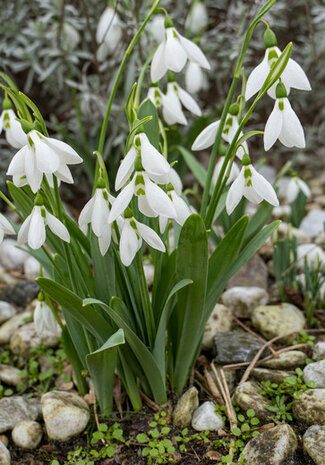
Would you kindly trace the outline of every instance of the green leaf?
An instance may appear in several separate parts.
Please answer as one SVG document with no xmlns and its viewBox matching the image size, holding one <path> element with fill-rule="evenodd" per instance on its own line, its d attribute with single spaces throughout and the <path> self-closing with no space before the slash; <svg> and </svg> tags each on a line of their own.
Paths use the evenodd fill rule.
<svg viewBox="0 0 325 465">
<path fill-rule="evenodd" d="M 101 300 L 108 303 L 112 296 L 116 294 L 115 279 L 115 267 L 113 253 L 111 246 L 105 255 L 106 256 L 101 255 L 98 244 L 98 239 L 91 230 L 90 242 L 92 263 L 93 267 L 93 271 L 95 282 L 96 292 L 96 296 Z"/>
<path fill-rule="evenodd" d="M 206 182 L 207 173 L 201 163 L 199 163 L 189 150 L 179 145 L 178 145 L 174 148 L 176 149 L 180 152 L 184 159 L 190 170 L 194 175 L 200 184 L 204 189 Z"/>
<path fill-rule="evenodd" d="M 174 375 L 176 392 L 181 393 L 183 389 L 195 358 L 202 335 L 202 328 L 204 313 L 207 280 L 208 262 L 208 244 L 207 235 L 204 223 L 199 214 L 192 214 L 186 221 L 183 226 L 180 235 L 177 253 L 176 272 L 177 280 L 180 281 L 186 279 L 193 280 L 192 286 L 187 286 L 178 292 L 176 309 L 173 314 L 173 324 L 177 330 L 176 340 L 172 340 L 175 356 L 175 360 Z"/>
<path fill-rule="evenodd" d="M 114 375 L 116 367 L 117 355 L 117 346 L 125 343 L 123 330 L 120 329 L 112 335 L 99 349 L 87 355 L 86 359 L 88 368 L 95 390 L 102 414 L 106 415 L 111 414 L 113 402 L 113 395 Z"/>
<path fill-rule="evenodd" d="M 159 122 L 157 110 L 153 103 L 152 103 L 150 99 L 146 99 L 139 108 L 138 113 L 138 119 L 142 119 L 148 116 L 152 117 L 150 121 L 146 122 L 143 127 L 144 131 L 148 138 L 151 144 L 158 150 L 159 148 L 159 137 L 160 133 L 159 128 Z"/>
<path fill-rule="evenodd" d="M 62 336 L 64 348 L 66 354 L 73 369 L 77 383 L 79 393 L 83 395 L 87 393 L 87 383 L 85 378 L 82 374 L 84 367 L 83 363 L 81 362 L 80 357 L 71 338 L 70 334 L 66 325 L 62 331 Z"/>
<path fill-rule="evenodd" d="M 85 308 L 89 305 L 97 304 L 103 308 L 118 327 L 122 328 L 124 331 L 126 339 L 134 354 L 142 368 L 146 376 L 155 401 L 159 404 L 164 404 L 167 400 L 165 386 L 165 378 L 163 377 L 155 360 L 151 353 L 122 317 L 120 311 L 123 303 L 118 297 L 113 297 L 111 300 L 111 306 L 106 305 L 104 302 L 96 299 L 84 299 L 83 304 Z"/>
<path fill-rule="evenodd" d="M 33 207 L 33 202 L 21 188 L 15 186 L 11 181 L 7 181 L 7 183 L 8 189 L 12 198 L 13 199 L 16 206 L 22 213 L 26 218 L 29 214 L 30 214 Z"/>
<path fill-rule="evenodd" d="M 250 220 L 245 234 L 244 243 L 247 244 L 255 235 L 268 221 L 271 216 L 274 207 L 266 201 L 263 201 L 256 213 L 252 216 Z"/>
</svg>

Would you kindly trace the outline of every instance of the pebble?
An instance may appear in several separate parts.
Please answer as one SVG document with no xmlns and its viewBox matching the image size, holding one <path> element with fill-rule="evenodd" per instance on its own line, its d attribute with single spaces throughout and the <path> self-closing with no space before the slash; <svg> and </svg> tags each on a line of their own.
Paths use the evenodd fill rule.
<svg viewBox="0 0 325 465">
<path fill-rule="evenodd" d="M 14 304 L 18 306 L 25 307 L 34 299 L 36 298 L 40 290 L 38 285 L 35 281 L 29 280 L 25 280 L 23 281 L 19 281 L 18 283 L 7 286 L 3 291 L 1 295 L 1 299 Z"/>
<path fill-rule="evenodd" d="M 261 433 L 249 441 L 246 445 L 243 451 L 243 457 L 246 461 L 247 465 L 284 465 L 289 457 L 294 453 L 297 447 L 297 438 L 292 428 L 287 424 L 281 424 L 277 426 Z"/>
<path fill-rule="evenodd" d="M 192 417 L 193 413 L 197 408 L 199 404 L 198 396 L 198 392 L 195 387 L 191 387 L 181 396 L 177 403 L 173 413 L 173 422 L 174 426 L 183 428 L 190 424 Z"/>
<path fill-rule="evenodd" d="M 16 386 L 22 382 L 21 370 L 10 365 L 0 364 L 0 381 L 9 385 L 11 385 Z"/>
<path fill-rule="evenodd" d="M 12 396 L 0 399 L 0 433 L 10 430 L 18 423 L 24 420 L 36 420 L 40 413 L 40 406 L 39 399 L 34 398 L 30 399 L 26 399 L 21 396 Z"/>
<path fill-rule="evenodd" d="M 86 427 L 90 417 L 88 405 L 83 398 L 74 393 L 57 391 L 52 391 L 43 395 L 41 399 L 42 411 L 47 433 L 50 439 L 60 441 L 67 441 L 72 437 L 76 436 L 82 432 Z"/>
<path fill-rule="evenodd" d="M 271 412 L 265 407 L 273 405 L 273 404 L 260 394 L 259 388 L 257 383 L 250 381 L 246 381 L 236 387 L 234 395 L 234 399 L 239 406 L 245 411 L 249 409 L 254 409 L 256 417 L 262 420 L 266 420 L 267 418 L 271 416 Z"/>
<path fill-rule="evenodd" d="M 263 336 L 269 340 L 274 338 L 294 331 L 297 332 L 304 328 L 306 321 L 302 312 L 294 305 L 287 303 L 283 303 L 279 305 L 260 306 L 254 309 L 252 316 L 252 322 L 255 328 L 262 333 Z M 294 335 L 288 336 L 282 339 L 282 342 L 291 343 L 297 336 L 295 333 Z"/>
<path fill-rule="evenodd" d="M 325 388 L 325 360 L 321 360 L 313 363 L 308 364 L 304 369 L 303 372 L 303 377 L 306 384 L 308 381 L 312 381 L 316 383 L 318 388 Z"/>
<path fill-rule="evenodd" d="M 230 364 L 235 363 L 248 362 L 252 360 L 257 352 L 263 345 L 257 338 L 247 332 L 239 331 L 229 331 L 231 332 L 217 333 L 214 338 L 214 352 L 216 355 L 215 362 L 221 364 Z M 269 352 L 264 351 L 264 356 L 268 355 Z"/>
<path fill-rule="evenodd" d="M 20 327 L 26 323 L 26 320 L 30 319 L 32 315 L 32 311 L 25 311 L 25 312 L 17 314 L 1 325 L 0 330 L 0 345 L 5 344 L 9 342 L 11 337 L 16 330 Z"/>
<path fill-rule="evenodd" d="M 216 431 L 224 427 L 224 422 L 221 415 L 216 413 L 215 410 L 216 405 L 210 401 L 206 401 L 201 405 L 194 411 L 191 424 L 192 428 L 198 431 L 205 431 L 207 430 L 212 431 Z"/>
<path fill-rule="evenodd" d="M 260 365 L 267 368 L 278 369 L 286 369 L 299 367 L 304 366 L 306 362 L 307 356 L 304 352 L 296 350 L 293 350 L 280 353 L 278 357 L 271 358 Z"/>
<path fill-rule="evenodd" d="M 35 279 L 40 276 L 40 264 L 33 256 L 30 256 L 25 260 L 24 265 L 24 274 L 29 277 Z"/>
<path fill-rule="evenodd" d="M 10 454 L 8 450 L 4 444 L 0 441 L 0 465 L 10 465 L 11 461 Z"/>
<path fill-rule="evenodd" d="M 20 327 L 14 332 L 10 339 L 10 348 L 12 353 L 20 355 L 29 355 L 29 349 L 33 347 L 37 347 L 42 344 L 46 347 L 51 348 L 58 346 L 58 336 L 53 334 L 52 332 L 45 330 L 40 336 L 37 332 L 34 322 L 31 322 Z"/>
<path fill-rule="evenodd" d="M 315 361 L 325 360 L 325 342 L 318 342 L 313 346 L 313 350 L 312 359 Z"/>
<path fill-rule="evenodd" d="M 15 425 L 12 432 L 12 439 L 15 444 L 19 447 L 26 449 L 36 449 L 40 443 L 42 438 L 43 431 L 41 426 L 38 422 L 34 421 L 23 421 Z"/>
<path fill-rule="evenodd" d="M 313 425 L 308 428 L 305 433 L 303 437 L 303 446 L 304 450 L 312 459 L 316 465 L 325 465 L 325 426 Z"/>
<path fill-rule="evenodd" d="M 269 381 L 273 383 L 280 384 L 284 381 L 284 379 L 290 376 L 291 376 L 289 372 L 278 370 L 273 370 L 262 368 L 256 368 L 252 370 L 251 375 L 253 378 L 259 381 Z"/>
<path fill-rule="evenodd" d="M 224 305 L 220 304 L 216 304 L 206 324 L 204 333 L 203 337 L 202 346 L 205 349 L 211 349 L 213 346 L 213 341 L 214 337 L 217 332 L 226 332 L 230 330 L 232 325 L 232 313 L 230 309 Z"/>
<path fill-rule="evenodd" d="M 231 288 L 224 292 L 221 298 L 222 302 L 233 311 L 235 315 L 239 316 L 250 317 L 253 311 L 257 306 L 262 305 L 267 305 L 269 298 L 268 294 L 263 288 L 255 287 L 237 286 L 232 288 Z"/>
<path fill-rule="evenodd" d="M 290 228 L 288 223 L 282 222 L 279 226 L 277 230 L 279 234 L 280 238 L 286 238 L 289 230 L 291 235 L 296 237 L 298 245 L 299 244 L 311 243 L 311 237 L 307 233 L 302 230 L 298 228 L 293 227 L 290 224 Z"/>
<path fill-rule="evenodd" d="M 301 398 L 295 400 L 292 407 L 293 415 L 296 419 L 300 421 L 309 425 L 313 425 L 317 424 L 321 425 L 325 425 L 325 389 L 308 389 L 299 397 Z"/>
<path fill-rule="evenodd" d="M 301 223 L 300 228 L 301 229 L 308 234 L 313 237 L 317 236 L 318 234 L 323 232 L 324 230 L 325 214 L 325 210 L 317 209 L 313 209 L 305 216 Z"/>
<path fill-rule="evenodd" d="M 254 286 L 262 288 L 267 290 L 268 286 L 268 273 L 266 265 L 263 259 L 256 253 L 252 258 L 241 267 L 240 270 L 233 275 L 228 282 L 227 289 L 237 286 Z"/>
<path fill-rule="evenodd" d="M 13 317 L 16 313 L 16 311 L 14 307 L 12 305 L 5 301 L 0 301 L 0 324 L 1 324 Z"/>
<path fill-rule="evenodd" d="M 324 265 L 325 263 L 325 253 L 322 249 L 322 248 L 312 243 L 308 244 L 303 244 L 298 246 L 297 249 L 297 257 L 299 261 L 300 267 L 302 270 L 304 267 L 304 258 L 307 257 L 310 265 L 315 265 L 319 262 Z"/>
<path fill-rule="evenodd" d="M 5 269 L 10 270 L 22 270 L 25 260 L 29 257 L 29 254 L 21 249 L 17 248 L 17 241 L 12 239 L 5 239 L 0 246 L 0 263 L 3 265 Z"/>
</svg>

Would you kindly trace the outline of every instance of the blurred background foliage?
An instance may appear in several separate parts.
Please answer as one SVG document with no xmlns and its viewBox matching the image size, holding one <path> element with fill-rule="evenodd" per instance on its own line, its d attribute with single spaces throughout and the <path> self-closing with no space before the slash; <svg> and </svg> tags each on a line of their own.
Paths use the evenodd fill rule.
<svg viewBox="0 0 325 465">
<path fill-rule="evenodd" d="M 91 166 L 94 161 L 92 152 L 97 149 L 99 131 L 111 85 L 127 45 L 138 28 L 152 2 L 147 0 L 130 0 L 113 2 L 123 24 L 123 36 L 114 52 L 101 62 L 97 58 L 96 28 L 100 17 L 107 5 L 106 0 L 1 0 L 0 61 L 2 70 L 11 76 L 19 87 L 36 102 L 47 122 L 52 136 L 63 138 L 77 149 L 87 162 L 82 169 L 78 167 L 74 174 L 79 180 L 74 186 L 65 186 L 65 196 L 67 201 L 75 197 L 74 205 L 78 208 L 88 195 L 91 178 Z M 277 34 L 279 47 L 283 49 L 289 40 L 293 41 L 293 57 L 302 66 L 310 80 L 314 92 L 292 91 L 293 105 L 306 131 L 307 149 L 300 151 L 278 146 L 266 156 L 268 162 L 277 165 L 283 165 L 283 156 L 294 154 L 294 162 L 304 164 L 307 156 L 312 166 L 319 167 L 325 149 L 321 144 L 325 130 L 325 87 L 321 84 L 325 82 L 325 9 L 323 0 L 279 0 L 265 18 Z M 168 136 L 172 142 L 177 141 L 188 147 L 203 125 L 217 117 L 221 110 L 230 82 L 232 69 L 246 29 L 251 19 L 264 2 L 259 0 L 206 0 L 209 17 L 209 22 L 206 32 L 200 37 L 190 37 L 199 43 L 211 63 L 211 71 L 206 74 L 207 81 L 204 89 L 196 96 L 203 111 L 203 117 L 197 119 L 190 117 L 188 126 L 169 129 Z M 129 91 L 149 53 L 157 44 L 149 29 L 142 37 L 130 59 L 112 109 L 104 155 L 112 179 L 115 174 L 118 162 L 124 151 L 128 128 L 124 107 Z M 161 6 L 167 9 L 180 33 L 185 34 L 185 20 L 191 4 L 191 0 L 161 0 Z M 259 25 L 256 30 L 244 64 L 247 75 L 264 57 L 263 39 L 264 25 Z M 250 128 L 262 129 L 274 103 L 266 96 L 250 123 Z M 2 136 L 0 142 L 1 188 L 4 187 L 6 169 L 10 158 L 14 152 Z M 253 143 L 251 151 L 254 158 L 254 151 L 260 155 L 261 140 Z M 179 83 L 184 86 L 184 72 L 176 76 Z M 180 162 L 179 171 L 184 172 L 185 168 Z M 144 85 L 142 97 L 146 95 L 147 89 Z"/>
</svg>

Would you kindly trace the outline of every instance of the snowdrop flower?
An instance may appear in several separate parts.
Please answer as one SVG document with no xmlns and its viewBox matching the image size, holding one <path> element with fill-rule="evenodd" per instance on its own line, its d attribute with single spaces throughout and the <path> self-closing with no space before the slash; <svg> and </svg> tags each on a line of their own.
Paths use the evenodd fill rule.
<svg viewBox="0 0 325 465">
<path fill-rule="evenodd" d="M 140 133 L 135 136 L 134 141 L 132 146 L 121 163 L 116 176 L 115 183 L 115 190 L 118 190 L 126 184 L 135 170 L 136 160 L 139 169 L 143 170 L 154 180 L 163 184 L 168 181 L 168 176 L 170 172 L 170 165 L 166 159 L 150 142 L 146 134 L 144 133 Z"/>
<path fill-rule="evenodd" d="M 266 51 L 263 60 L 252 72 L 248 78 L 246 86 L 245 99 L 248 100 L 261 89 L 270 71 L 272 66 L 281 54 L 281 50 L 277 46 L 277 40 L 275 34 L 270 29 L 266 29 L 264 36 L 264 40 Z M 290 58 L 281 76 L 281 79 L 285 87 L 288 95 L 291 87 L 301 90 L 311 90 L 311 86 L 307 77 L 300 65 L 293 59 Z M 276 83 L 268 90 L 268 94 L 273 98 L 275 98 Z"/>
<path fill-rule="evenodd" d="M 151 82 L 158 82 L 165 74 L 169 70 L 176 72 L 180 72 L 185 65 L 187 59 L 196 63 L 203 68 L 210 69 L 210 66 L 205 56 L 198 46 L 178 33 L 176 29 L 173 26 L 172 20 L 168 17 L 165 18 L 165 39 L 158 47 L 153 57 L 151 65 Z"/>
<path fill-rule="evenodd" d="M 97 51 L 97 56 L 99 61 L 103 61 L 107 55 L 113 53 L 120 42 L 123 33 L 122 28 L 122 23 L 115 9 L 108 7 L 104 10 L 101 16 L 97 27 L 96 36 L 97 43 L 100 45 Z"/>
<path fill-rule="evenodd" d="M 44 174 L 46 175 L 50 183 L 52 182 L 52 175 L 55 175 L 64 182 L 72 183 L 73 181 L 70 171 L 67 164 L 77 164 L 82 162 L 82 158 L 67 144 L 53 138 L 46 137 L 36 130 L 32 128 L 27 135 L 27 144 L 20 149 L 13 158 L 8 168 L 7 175 L 12 175 L 14 184 L 19 187 L 23 185 L 29 184 L 34 194 L 39 190 Z"/>
<path fill-rule="evenodd" d="M 296 199 L 300 190 L 308 199 L 311 195 L 311 192 L 307 184 L 299 178 L 297 176 L 293 176 L 289 182 L 288 185 L 286 193 L 286 197 L 288 204 L 289 204 L 293 203 Z"/>
<path fill-rule="evenodd" d="M 292 147 L 305 148 L 305 140 L 303 128 L 288 99 L 286 90 L 282 82 L 277 85 L 276 92 L 276 100 L 272 111 L 266 123 L 263 139 L 264 139 L 264 149 L 267 151 L 273 146 L 277 139 L 279 139 L 281 143 L 287 147 Z"/>
<path fill-rule="evenodd" d="M 15 113 L 12 108 L 11 104 L 8 98 L 5 98 L 3 104 L 3 110 L 0 117 L 0 135 L 3 129 L 5 132 L 7 142 L 14 148 L 20 148 L 27 144 L 27 137 L 21 126 L 20 122 L 18 121 Z"/>
<path fill-rule="evenodd" d="M 187 121 L 183 112 L 178 98 L 173 99 L 164 94 L 156 85 L 151 85 L 148 92 L 147 96 L 157 108 L 162 108 L 164 118 L 167 124 L 173 124 L 177 123 L 187 125 Z"/>
<path fill-rule="evenodd" d="M 278 206 L 279 204 L 276 193 L 271 185 L 263 176 L 258 173 L 252 165 L 249 156 L 245 154 L 242 161 L 242 168 L 240 174 L 230 187 L 226 200 L 226 210 L 229 216 L 233 212 L 243 196 L 252 203 L 259 204 L 264 199 L 272 205 Z"/>
<path fill-rule="evenodd" d="M 175 221 L 182 226 L 188 217 L 192 213 L 190 209 L 186 203 L 175 190 L 173 185 L 170 182 L 167 187 L 169 197 L 175 209 L 176 213 Z M 164 232 L 168 221 L 168 216 L 159 215 L 159 226 L 162 233 Z"/>
<path fill-rule="evenodd" d="M 120 249 L 120 257 L 122 262 L 125 266 L 129 266 L 132 262 L 136 254 L 142 245 L 142 239 L 150 246 L 162 252 L 165 252 L 165 247 L 162 241 L 159 237 L 156 232 L 149 227 L 137 221 L 133 216 L 132 212 L 129 208 L 125 213 L 125 216 L 121 230 L 119 251 Z"/>
<path fill-rule="evenodd" d="M 226 185 L 228 185 L 232 183 L 238 176 L 240 172 L 239 168 L 236 162 L 234 161 L 232 165 L 232 166 L 229 177 L 226 183 Z M 222 167 L 224 162 L 224 156 L 221 156 L 215 166 L 212 179 L 213 183 L 216 184 L 218 178 Z"/>
<path fill-rule="evenodd" d="M 205 84 L 205 77 L 201 68 L 198 64 L 193 62 L 189 62 L 187 65 L 185 73 L 185 86 L 187 91 L 191 94 L 195 94 L 197 93 L 204 88 Z"/>
<path fill-rule="evenodd" d="M 51 309 L 47 303 L 43 299 L 42 295 L 39 299 L 35 309 L 33 318 L 37 333 L 40 335 L 45 331 L 48 331 L 58 336 L 58 325 L 54 315 Z"/>
<path fill-rule="evenodd" d="M 186 19 L 185 25 L 191 34 L 195 35 L 199 34 L 207 28 L 208 22 L 208 16 L 206 8 L 203 0 L 203 1 L 198 0 L 193 2 L 188 15 Z"/>
<path fill-rule="evenodd" d="M 158 43 L 162 42 L 164 40 L 165 32 L 165 25 L 164 27 L 165 21 L 165 16 L 161 14 L 156 14 L 158 15 L 154 15 L 153 19 L 148 24 L 147 28 L 154 38 Z"/>
<path fill-rule="evenodd" d="M 12 225 L 11 224 L 4 215 L 0 214 L 0 245 L 2 242 L 5 234 L 11 235 L 15 234 L 15 231 Z"/>
<path fill-rule="evenodd" d="M 70 242 L 70 236 L 68 231 L 61 221 L 60 221 L 53 215 L 47 211 L 43 204 L 43 200 L 39 194 L 35 198 L 34 206 L 30 215 L 24 221 L 20 228 L 17 239 L 18 245 L 22 245 L 26 243 L 33 249 L 39 249 L 44 243 L 46 239 L 46 226 L 48 226 L 52 232 L 65 242 Z"/>
<path fill-rule="evenodd" d="M 217 120 L 206 127 L 197 137 L 194 142 L 192 146 L 192 150 L 196 151 L 205 149 L 213 145 L 215 140 L 218 129 L 219 128 L 220 120 Z M 226 120 L 222 134 L 223 139 L 230 144 L 232 140 L 239 127 L 238 118 L 239 105 L 237 103 L 230 105 L 229 112 L 226 117 Z M 246 141 L 242 143 L 243 147 L 239 147 L 236 154 L 241 160 L 245 151 L 248 152 L 248 147 Z M 242 137 L 243 133 L 241 131 L 238 138 Z"/>
<path fill-rule="evenodd" d="M 166 104 L 162 106 L 162 111 L 164 119 L 169 126 L 178 122 L 178 123 L 186 125 L 187 121 L 182 111 L 181 103 L 190 111 L 197 116 L 201 116 L 201 111 L 198 105 L 188 92 L 183 89 L 174 81 L 172 82 L 168 82 L 166 95 L 170 102 L 173 104 L 171 105 Z"/>
</svg>

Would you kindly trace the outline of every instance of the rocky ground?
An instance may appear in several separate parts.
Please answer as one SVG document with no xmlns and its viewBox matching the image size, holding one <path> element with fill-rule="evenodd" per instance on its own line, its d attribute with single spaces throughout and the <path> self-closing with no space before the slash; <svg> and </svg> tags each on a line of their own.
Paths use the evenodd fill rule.
<svg viewBox="0 0 325 465">
<path fill-rule="evenodd" d="M 169 404 L 162 409 L 144 397 L 146 408 L 139 414 L 132 413 L 117 381 L 115 395 L 118 412 L 109 419 L 101 419 L 96 412 L 93 392 L 82 398 L 76 391 L 72 372 L 59 340 L 48 333 L 38 337 L 32 318 L 38 288 L 33 279 L 38 273 L 38 264 L 15 246 L 15 241 L 6 238 L 0 249 L 0 465 L 45 464 L 150 464 L 172 462 L 182 464 L 240 463 L 240 453 L 248 465 L 325 465 L 325 308 L 316 308 L 314 324 L 308 328 L 304 311 L 303 291 L 288 292 L 288 302 L 282 302 L 275 282 L 272 263 L 273 247 L 270 241 L 230 280 L 206 327 L 202 349 L 187 390 L 179 400 L 171 392 Z M 325 219 L 324 179 L 312 182 L 313 200 L 307 205 L 308 211 L 299 229 L 292 229 L 298 240 L 298 258 L 307 254 L 312 262 L 316 256 L 325 264 L 323 223 Z M 289 225 L 284 221 L 280 227 L 279 235 L 286 235 Z M 285 208 L 274 213 L 282 218 L 286 213 Z M 149 281 L 151 272 L 149 264 L 146 271 Z"/>
</svg>

